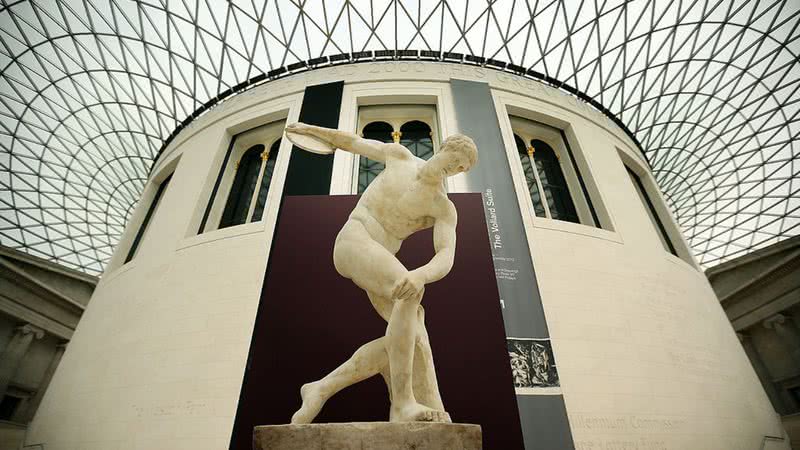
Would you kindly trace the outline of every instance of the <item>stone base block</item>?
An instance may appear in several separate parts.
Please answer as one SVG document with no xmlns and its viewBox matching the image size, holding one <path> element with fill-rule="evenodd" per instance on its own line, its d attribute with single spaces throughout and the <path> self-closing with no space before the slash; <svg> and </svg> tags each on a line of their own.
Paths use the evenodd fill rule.
<svg viewBox="0 0 800 450">
<path fill-rule="evenodd" d="M 386 422 L 356 422 L 352 423 L 342 423 L 258 426 L 254 428 L 253 450 L 420 450 L 482 450 L 482 434 L 480 425 L 466 424 L 419 422 L 396 423 Z"/>
</svg>

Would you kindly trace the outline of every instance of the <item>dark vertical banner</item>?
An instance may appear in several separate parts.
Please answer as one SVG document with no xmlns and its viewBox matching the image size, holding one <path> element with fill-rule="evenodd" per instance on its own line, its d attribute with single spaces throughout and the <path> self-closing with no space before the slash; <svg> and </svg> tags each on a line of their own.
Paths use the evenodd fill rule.
<svg viewBox="0 0 800 450">
<path fill-rule="evenodd" d="M 301 404 L 300 388 L 303 384 L 320 379 L 347 359 L 362 345 L 385 334 L 386 323 L 374 309 L 364 291 L 335 271 L 332 257 L 335 238 L 359 199 L 354 195 L 319 196 L 289 196 L 284 199 L 262 291 L 230 445 L 231 450 L 251 450 L 253 427 L 257 425 L 286 424 Z M 440 281 L 427 285 L 423 301 L 426 327 L 430 338 L 440 390 L 445 408 L 456 422 L 480 424 L 483 432 L 483 449 L 522 450 L 524 445 L 510 368 L 505 347 L 505 337 L 480 194 L 449 194 L 458 212 L 456 255 L 452 271 Z M 387 421 L 390 406 L 388 391 L 382 376 L 375 375 L 340 391 L 326 403 L 315 422 Z M 405 241 L 396 257 L 408 268 L 415 268 L 427 263 L 434 256 L 432 228 L 414 234 Z"/>
<path fill-rule="evenodd" d="M 509 355 L 516 391 L 526 449 L 570 449 L 574 447 L 549 336 L 527 238 L 491 92 L 487 83 L 451 79 L 451 86 L 460 132 L 471 137 L 478 147 L 479 163 L 466 174 L 469 191 L 482 193 L 497 283 L 502 306 Z"/>
<path fill-rule="evenodd" d="M 286 179 L 284 186 L 284 195 L 329 195 L 333 167 L 334 155 L 321 155 L 308 152 L 293 146 Z M 334 129 L 338 128 L 344 81 L 306 87 L 299 117 L 300 122 Z"/>
</svg>

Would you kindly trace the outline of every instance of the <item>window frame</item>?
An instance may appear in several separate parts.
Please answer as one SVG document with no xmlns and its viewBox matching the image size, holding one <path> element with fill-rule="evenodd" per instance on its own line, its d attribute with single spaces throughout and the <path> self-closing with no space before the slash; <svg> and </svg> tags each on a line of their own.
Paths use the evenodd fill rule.
<svg viewBox="0 0 800 450">
<path fill-rule="evenodd" d="M 181 153 L 166 158 L 158 169 L 153 171 L 143 189 L 139 200 L 111 257 L 103 273 L 103 278 L 108 278 L 135 266 L 138 259 L 136 255 L 140 254 L 142 247 L 146 241 L 145 237 L 149 234 L 146 230 L 142 231 L 143 225 L 149 229 L 157 218 L 155 211 L 151 212 L 155 199 L 161 204 L 168 190 L 166 185 L 159 198 L 156 197 L 165 180 L 173 181 L 173 177 L 177 172 L 182 157 Z M 142 235 L 134 250 L 135 240 L 140 231 Z M 133 249 L 132 258 L 127 258 L 131 253 Z"/>
<path fill-rule="evenodd" d="M 545 124 L 516 116 L 510 114 L 509 119 L 514 135 L 518 135 L 529 148 L 532 141 L 537 140 L 544 142 L 552 149 L 558 161 L 567 186 L 567 192 L 574 206 L 578 220 L 578 224 L 600 227 L 590 201 L 585 194 L 585 188 L 580 181 L 572 155 L 568 149 L 569 145 L 561 131 Z M 551 220 L 562 220 L 560 219 L 553 219 L 551 210 L 537 166 L 535 165 L 536 157 L 534 151 L 533 158 L 533 173 L 545 212 L 545 218 Z M 575 195 L 578 187 L 582 195 Z"/>
<path fill-rule="evenodd" d="M 663 223 L 656 210 L 652 200 L 645 187 L 640 177 L 631 168 L 626 165 L 625 168 L 629 176 L 633 186 L 638 196 L 642 202 L 646 212 L 654 228 L 657 233 L 664 248 L 673 255 L 678 256 L 677 251 L 669 236 Z"/>
<path fill-rule="evenodd" d="M 399 132 L 405 124 L 416 121 L 424 123 L 430 128 L 431 138 L 434 155 L 439 151 L 440 137 L 438 131 L 437 115 L 436 106 L 431 104 L 383 104 L 381 105 L 359 105 L 357 112 L 357 127 L 356 134 L 363 137 L 363 131 L 366 126 L 375 122 L 384 122 L 392 126 L 392 136 L 394 140 L 394 133 Z M 353 162 L 354 168 L 352 193 L 359 194 L 359 185 L 361 155 L 354 155 Z M 403 135 L 398 135 L 398 144 Z"/>
<path fill-rule="evenodd" d="M 123 264 L 127 264 L 134 259 L 142 243 L 153 218 L 163 200 L 164 195 L 172 179 L 174 172 L 168 174 L 165 178 L 158 183 L 154 196 L 150 201 L 147 211 L 142 221 L 137 228 L 137 231 L 127 252 Z"/>
<path fill-rule="evenodd" d="M 338 129 L 359 133 L 359 108 L 363 106 L 384 106 L 403 105 L 434 106 L 436 130 L 432 126 L 432 131 L 438 140 L 454 133 L 458 130 L 452 103 L 449 80 L 442 81 L 374 81 L 345 84 L 344 88 Z M 357 193 L 358 183 L 358 156 L 350 153 L 336 151 L 334 158 L 334 167 L 330 195 L 352 195 Z M 447 179 L 445 185 L 448 192 L 462 192 L 466 183 L 463 173 Z"/>
<path fill-rule="evenodd" d="M 492 89 L 492 95 L 513 182 L 517 192 L 517 199 L 526 227 L 547 229 L 583 235 L 622 244 L 622 238 L 607 205 L 606 197 L 600 189 L 593 170 L 591 159 L 588 154 L 584 152 L 578 129 L 572 124 L 588 119 L 583 117 L 577 118 L 573 112 L 552 105 L 542 100 L 499 89 Z M 548 126 L 560 131 L 572 161 L 572 165 L 580 170 L 586 195 L 590 196 L 598 222 L 598 226 L 536 217 L 525 176 L 518 154 L 510 119 L 512 115 Z"/>
<path fill-rule="evenodd" d="M 292 152 L 292 143 L 287 139 L 282 140 L 266 202 L 264 213 L 261 221 L 206 232 L 198 234 L 199 226 L 217 182 L 217 177 L 228 152 L 233 136 L 261 125 L 280 120 L 293 123 L 298 121 L 303 99 L 303 90 L 265 99 L 258 99 L 241 107 L 231 107 L 223 111 L 223 116 L 216 119 L 212 125 L 201 127 L 185 136 L 182 132 L 177 140 L 177 147 L 170 149 L 170 153 L 186 154 L 192 164 L 198 166 L 192 169 L 201 172 L 205 175 L 192 185 L 193 199 L 193 212 L 185 224 L 182 238 L 177 244 L 177 251 L 183 251 L 190 248 L 219 240 L 235 238 L 268 231 L 270 236 L 277 221 L 280 200 L 282 196 Z M 200 142 L 208 144 L 197 146 L 196 137 L 200 134 L 206 134 Z"/>
<path fill-rule="evenodd" d="M 632 150 L 617 146 L 616 151 L 627 181 L 637 199 L 640 197 L 631 181 L 627 170 L 637 176 L 643 187 L 645 196 L 650 203 L 657 218 L 661 223 L 668 239 L 676 253 L 672 253 L 667 250 L 662 251 L 665 257 L 672 261 L 679 261 L 689 265 L 696 270 L 702 271 L 680 229 L 665 201 L 650 170 Z M 647 205 L 643 204 L 644 214 L 648 214 Z M 653 227 L 655 233 L 659 233 L 659 229 Z M 652 221 L 648 217 L 648 222 Z"/>
<path fill-rule="evenodd" d="M 217 174 L 214 188 L 208 198 L 203 216 L 197 229 L 197 235 L 201 235 L 263 221 L 265 208 L 259 220 L 252 220 L 262 178 L 266 168 L 266 160 L 261 161 L 254 191 L 251 196 L 246 217 L 245 223 L 220 227 L 221 222 L 238 169 L 238 165 L 245 153 L 255 145 L 264 145 L 267 152 L 278 140 L 282 140 L 277 152 L 280 156 L 286 143 L 282 138 L 287 119 L 284 117 L 254 126 L 231 136 L 225 158 L 217 167 Z M 271 180 L 267 197 L 267 203 L 274 184 Z M 273 176 L 273 181 L 280 161 L 276 160 Z"/>
</svg>

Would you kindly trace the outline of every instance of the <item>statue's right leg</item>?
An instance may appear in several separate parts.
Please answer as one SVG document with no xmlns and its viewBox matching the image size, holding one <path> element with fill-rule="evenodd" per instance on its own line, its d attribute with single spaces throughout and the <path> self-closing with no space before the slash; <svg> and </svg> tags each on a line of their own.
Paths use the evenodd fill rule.
<svg viewBox="0 0 800 450">
<path fill-rule="evenodd" d="M 416 397 L 419 402 L 425 405 L 444 412 L 444 407 L 439 390 L 433 358 L 429 340 L 424 320 L 424 309 L 420 306 L 418 312 L 418 326 L 416 348 L 414 356 L 413 375 L 414 392 Z"/>
<path fill-rule="evenodd" d="M 412 375 L 412 381 L 414 394 L 417 401 L 426 406 L 444 412 L 444 408 L 438 388 L 431 350 L 427 332 L 425 328 L 424 309 L 420 304 L 417 314 L 418 325 Z M 390 299 L 368 292 L 369 298 L 376 311 L 388 322 L 394 305 Z M 386 384 L 391 402 L 391 378 L 388 355 L 384 355 L 386 358 L 380 372 Z"/>
<path fill-rule="evenodd" d="M 412 381 L 414 394 L 417 401 L 426 406 L 443 412 L 445 411 L 439 390 L 428 334 L 425 325 L 425 315 L 424 308 L 420 305 L 417 311 L 417 332 L 412 375 Z M 394 305 L 390 299 L 368 292 L 371 303 L 377 312 L 388 322 Z M 391 397 L 391 379 L 388 356 L 385 365 L 380 372 L 385 381 Z"/>
<path fill-rule="evenodd" d="M 414 389 L 414 364 L 419 329 L 418 312 L 423 292 L 415 297 L 403 300 L 394 298 L 393 310 L 386 330 L 386 344 L 389 363 L 392 397 L 392 407 L 390 413 L 390 421 L 395 422 L 418 421 L 433 421 L 450 422 L 449 416 L 443 411 L 428 407 L 417 401 Z"/>
</svg>

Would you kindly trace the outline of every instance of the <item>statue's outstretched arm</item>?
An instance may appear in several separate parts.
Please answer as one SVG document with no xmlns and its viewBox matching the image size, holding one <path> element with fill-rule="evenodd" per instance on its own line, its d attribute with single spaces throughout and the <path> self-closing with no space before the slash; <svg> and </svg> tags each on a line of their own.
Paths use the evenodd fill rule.
<svg viewBox="0 0 800 450">
<path fill-rule="evenodd" d="M 400 157 L 405 156 L 393 145 L 388 145 L 378 141 L 363 138 L 351 132 L 326 128 L 302 123 L 298 122 L 287 126 L 285 131 L 308 135 L 328 143 L 333 147 L 363 156 L 376 161 L 385 162 L 388 156 Z"/>
</svg>

